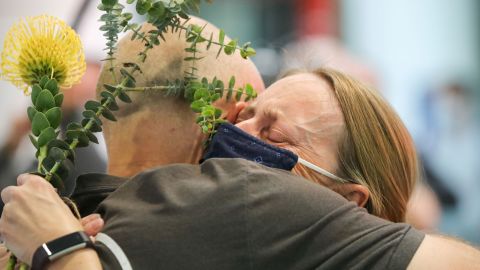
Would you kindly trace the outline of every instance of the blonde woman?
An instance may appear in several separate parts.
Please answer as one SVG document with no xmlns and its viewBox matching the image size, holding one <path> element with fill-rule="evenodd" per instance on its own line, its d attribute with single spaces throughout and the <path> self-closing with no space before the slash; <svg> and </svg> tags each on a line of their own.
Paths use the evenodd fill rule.
<svg viewBox="0 0 480 270">
<path fill-rule="evenodd" d="M 312 72 L 293 72 L 271 86 L 247 107 L 245 103 L 238 103 L 236 112 L 230 116 L 230 120 L 235 121 L 238 128 L 272 145 L 289 150 L 299 156 L 299 162 L 293 169 L 294 173 L 330 188 L 348 199 L 367 209 L 369 213 L 394 222 L 404 222 L 407 204 L 418 177 L 417 157 L 413 141 L 399 117 L 391 107 L 376 91 L 340 72 L 329 69 L 319 69 Z"/>
</svg>

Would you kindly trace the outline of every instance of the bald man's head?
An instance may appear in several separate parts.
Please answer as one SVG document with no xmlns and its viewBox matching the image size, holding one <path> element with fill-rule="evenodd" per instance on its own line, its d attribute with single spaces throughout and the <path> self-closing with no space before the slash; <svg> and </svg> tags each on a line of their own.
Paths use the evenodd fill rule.
<svg viewBox="0 0 480 270">
<path fill-rule="evenodd" d="M 120 40 L 115 58 L 115 64 L 118 68 L 123 63 L 133 62 L 139 65 L 143 72 L 135 75 L 137 87 L 160 85 L 165 85 L 167 81 L 173 81 L 183 78 L 185 73 L 191 67 L 191 63 L 183 60 L 192 55 L 184 50 L 191 45 L 186 41 L 184 31 L 180 33 L 173 33 L 169 32 L 164 35 L 166 41 L 161 41 L 161 44 L 148 51 L 145 63 L 140 63 L 138 55 L 145 47 L 141 40 L 131 40 L 132 32 Z M 238 52 L 230 56 L 221 54 L 217 57 L 218 46 L 213 43 L 208 51 L 205 42 L 197 45 L 199 56 L 203 58 L 195 63 L 198 78 L 206 77 L 210 80 L 215 77 L 227 83 L 231 76 L 236 76 L 236 87 L 242 87 L 247 83 L 252 84 L 255 90 L 261 92 L 264 88 L 264 83 L 257 69 L 251 60 L 244 60 Z M 123 117 L 145 106 L 150 106 L 161 100 L 165 101 L 165 92 L 156 90 L 139 93 L 129 93 L 136 102 L 127 106 L 123 106 L 117 116 Z M 203 20 L 193 16 L 187 24 L 196 24 L 205 27 L 202 35 L 208 37 L 212 32 L 214 37 L 218 37 L 219 29 Z M 102 69 L 97 90 L 101 90 L 103 83 L 114 83 L 111 74 L 108 70 L 108 65 Z M 141 31 L 146 32 L 155 29 L 152 25 L 144 24 Z M 226 109 L 225 102 L 217 102 L 217 106 Z M 117 77 L 121 76 L 117 69 Z M 227 36 L 225 43 L 229 41 Z"/>
<path fill-rule="evenodd" d="M 195 122 L 196 116 L 191 110 L 189 104 L 182 97 L 166 97 L 164 92 L 157 90 L 140 92 L 129 92 L 134 103 L 128 104 L 121 103 L 119 111 L 115 112 L 118 122 L 105 122 L 104 129 L 109 159 L 109 173 L 124 176 L 130 176 L 142 170 L 156 166 L 175 162 L 184 163 L 197 163 L 201 155 L 203 137 L 199 127 Z M 192 56 L 184 50 L 190 46 L 185 37 L 185 33 L 169 33 L 164 34 L 165 41 L 148 51 L 146 61 L 142 64 L 138 59 L 138 53 L 144 49 L 144 44 L 139 40 L 131 40 L 131 33 L 120 40 L 115 57 L 115 67 L 121 67 L 122 63 L 136 62 L 142 71 L 135 74 L 136 87 L 145 87 L 157 85 L 165 85 L 167 81 L 173 81 L 184 78 L 185 72 L 191 67 L 191 62 L 184 61 L 185 57 Z M 259 92 L 265 88 L 259 73 L 254 64 L 249 60 L 243 59 L 238 52 L 230 56 L 222 54 L 217 58 L 218 46 L 213 43 L 208 51 L 205 42 L 197 45 L 199 56 L 204 58 L 196 62 L 197 74 L 199 78 L 205 77 L 211 81 L 214 77 L 227 83 L 232 75 L 236 77 L 236 87 L 242 87 L 249 82 Z M 198 18 L 192 18 L 188 24 L 206 25 L 202 35 L 218 37 L 219 32 L 217 28 Z M 109 68 L 108 62 L 102 70 L 96 90 L 100 90 L 104 83 L 114 84 Z M 231 101 L 219 100 L 214 104 L 225 111 L 233 110 L 235 103 Z M 143 32 L 153 31 L 153 26 L 147 24 L 142 27 Z M 120 78 L 119 68 L 116 68 L 116 77 Z M 225 42 L 229 41 L 227 37 Z"/>
</svg>

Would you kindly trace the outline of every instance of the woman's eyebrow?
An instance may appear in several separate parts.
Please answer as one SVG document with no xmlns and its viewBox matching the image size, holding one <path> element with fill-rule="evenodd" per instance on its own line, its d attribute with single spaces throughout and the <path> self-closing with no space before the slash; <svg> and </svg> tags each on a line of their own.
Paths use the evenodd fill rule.
<svg viewBox="0 0 480 270">
<path fill-rule="evenodd" d="M 263 116 L 272 120 L 276 120 L 278 116 L 279 112 L 278 108 L 275 107 L 271 104 L 267 104 L 269 105 L 264 106 L 262 110 L 262 112 Z"/>
</svg>

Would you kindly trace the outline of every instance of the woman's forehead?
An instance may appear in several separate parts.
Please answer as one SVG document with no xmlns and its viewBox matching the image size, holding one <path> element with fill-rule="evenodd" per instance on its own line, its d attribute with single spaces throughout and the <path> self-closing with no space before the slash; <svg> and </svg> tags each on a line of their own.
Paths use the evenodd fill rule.
<svg viewBox="0 0 480 270">
<path fill-rule="evenodd" d="M 312 112 L 321 110 L 324 108 L 330 110 L 332 105 L 336 105 L 337 103 L 335 96 L 329 86 L 324 80 L 313 74 L 297 74 L 282 79 L 273 84 L 264 92 L 260 95 L 254 103 L 254 107 L 274 106 L 274 107 L 288 111 L 300 110 L 306 112 Z"/>
</svg>

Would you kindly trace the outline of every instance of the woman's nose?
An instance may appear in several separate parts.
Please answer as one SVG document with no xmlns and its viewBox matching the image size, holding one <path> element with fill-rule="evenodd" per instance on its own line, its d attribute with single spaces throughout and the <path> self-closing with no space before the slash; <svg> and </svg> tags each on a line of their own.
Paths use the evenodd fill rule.
<svg viewBox="0 0 480 270">
<path fill-rule="evenodd" d="M 258 138 L 259 138 L 260 132 L 259 132 L 256 124 L 254 118 L 251 118 L 237 123 L 235 126 L 241 129 L 245 132 L 249 134 Z"/>
</svg>

